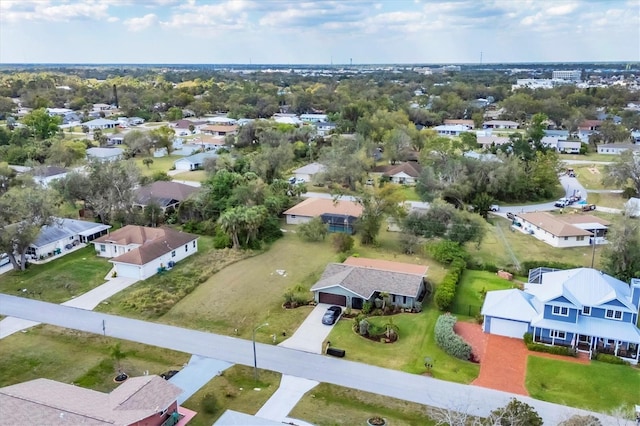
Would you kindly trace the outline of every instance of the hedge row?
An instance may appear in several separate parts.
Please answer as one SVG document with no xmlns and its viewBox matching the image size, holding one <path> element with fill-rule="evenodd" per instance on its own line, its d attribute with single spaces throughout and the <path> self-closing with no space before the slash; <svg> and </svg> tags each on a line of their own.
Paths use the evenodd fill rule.
<svg viewBox="0 0 640 426">
<path fill-rule="evenodd" d="M 614 355 L 599 353 L 598 353 L 595 358 L 598 361 L 606 363 L 624 365 L 628 365 L 629 363 L 621 358 Z"/>
<path fill-rule="evenodd" d="M 527 275 L 531 269 L 535 269 L 541 267 L 566 270 L 567 269 L 579 268 L 582 266 L 560 262 L 548 260 L 538 260 L 536 261 L 523 261 L 520 265 L 520 269 L 523 275 Z"/>
<path fill-rule="evenodd" d="M 459 258 L 451 262 L 449 270 L 442 281 L 436 289 L 434 298 L 437 306 L 442 311 L 448 310 L 455 298 L 457 285 L 466 266 L 466 261 Z"/>
<path fill-rule="evenodd" d="M 437 344 L 447 353 L 452 356 L 465 360 L 470 360 L 472 352 L 470 344 L 468 344 L 459 336 L 454 331 L 454 326 L 457 320 L 457 318 L 448 313 L 439 316 L 435 325 L 435 339 Z"/>
<path fill-rule="evenodd" d="M 550 346 L 533 342 L 533 338 L 531 333 L 528 332 L 524 334 L 523 339 L 528 349 L 532 351 L 541 352 L 559 355 L 569 356 L 576 357 L 576 352 L 574 348 L 562 346 Z"/>
<path fill-rule="evenodd" d="M 437 242 L 428 244 L 426 248 L 429 255 L 435 260 L 441 263 L 450 264 L 459 259 L 468 260 L 468 254 L 463 246 L 456 242 L 446 240 L 442 240 Z"/>
</svg>

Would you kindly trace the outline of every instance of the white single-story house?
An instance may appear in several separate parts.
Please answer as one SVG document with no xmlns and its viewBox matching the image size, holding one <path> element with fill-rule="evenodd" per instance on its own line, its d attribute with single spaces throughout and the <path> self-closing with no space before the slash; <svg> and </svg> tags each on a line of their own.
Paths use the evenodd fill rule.
<svg viewBox="0 0 640 426">
<path fill-rule="evenodd" d="M 154 228 L 132 225 L 128 225 L 93 241 L 98 256 L 110 258 L 115 267 L 117 276 L 139 279 L 143 280 L 174 266 L 179 261 L 198 252 L 197 235 L 177 231 L 170 228 Z"/>
<path fill-rule="evenodd" d="M 237 124 L 237 120 L 226 116 L 218 116 L 214 117 L 211 117 L 207 118 L 207 122 L 219 125 L 225 125 L 229 126 Z"/>
<path fill-rule="evenodd" d="M 319 280 L 311 288 L 316 302 L 344 306 L 356 309 L 362 309 L 364 302 L 372 303 L 384 293 L 388 294 L 389 299 L 388 303 L 394 306 L 411 309 L 416 307 L 416 302 L 420 302 L 425 292 L 425 285 L 424 281 L 428 267 L 422 265 L 410 264 L 374 259 L 350 257 L 342 263 L 333 263 L 328 265 Z"/>
<path fill-rule="evenodd" d="M 206 160 L 209 159 L 217 158 L 217 154 L 213 151 L 209 151 L 192 155 L 175 161 L 174 164 L 176 170 L 190 171 L 202 169 Z"/>
<path fill-rule="evenodd" d="M 490 129 L 517 129 L 519 125 L 517 122 L 510 121 L 504 120 L 490 120 L 483 123 L 483 128 Z"/>
<path fill-rule="evenodd" d="M 582 146 L 582 141 L 569 141 L 561 138 L 557 136 L 544 136 L 541 140 L 541 144 L 546 147 L 556 150 L 557 152 L 572 153 L 579 153 Z"/>
<path fill-rule="evenodd" d="M 632 144 L 612 143 L 610 144 L 601 144 L 597 146 L 597 152 L 600 154 L 605 154 L 618 155 L 628 150 L 631 150 L 635 152 L 640 154 L 640 145 Z"/>
<path fill-rule="evenodd" d="M 135 192 L 135 197 L 134 206 L 144 209 L 148 205 L 152 203 L 156 204 L 164 211 L 171 207 L 175 208 L 192 194 L 198 191 L 200 188 L 181 183 L 169 181 L 157 181 L 139 188 Z"/>
<path fill-rule="evenodd" d="M 314 162 L 301 167 L 293 171 L 293 176 L 298 180 L 302 180 L 305 182 L 311 182 L 317 174 L 324 172 L 327 167 L 320 163 Z"/>
<path fill-rule="evenodd" d="M 91 132 L 97 129 L 111 129 L 116 127 L 119 123 L 116 121 L 103 118 L 100 118 L 82 123 L 82 126 L 86 126 Z"/>
<path fill-rule="evenodd" d="M 421 166 L 418 162 L 408 161 L 390 166 L 384 166 L 384 170 L 382 176 L 388 179 L 393 183 L 404 185 L 410 185 L 412 186 L 416 184 L 422 170 Z"/>
<path fill-rule="evenodd" d="M 124 135 L 122 134 L 111 134 L 107 136 L 107 145 L 111 146 L 116 145 L 122 145 L 124 142 Z"/>
<path fill-rule="evenodd" d="M 329 134 L 334 131 L 337 127 L 337 124 L 332 122 L 316 122 L 312 124 L 314 124 L 316 129 L 316 134 L 319 136 L 325 136 Z"/>
<path fill-rule="evenodd" d="M 65 218 L 63 219 L 58 218 L 50 225 L 43 226 L 38 237 L 28 248 L 26 254 L 36 261 L 50 256 L 64 254 L 80 244 L 85 244 L 106 234 L 111 226 L 98 223 Z"/>
<path fill-rule="evenodd" d="M 530 213 L 517 213 L 511 227 L 527 234 L 531 235 L 544 242 L 554 247 L 562 248 L 567 247 L 579 247 L 588 246 L 592 244 L 606 244 L 606 234 L 611 223 L 598 217 L 590 215 L 574 214 L 553 215 L 546 212 L 534 212 Z"/>
<path fill-rule="evenodd" d="M 489 135 L 477 135 L 477 142 L 484 150 L 493 146 L 499 146 L 510 142 L 508 137 Z"/>
<path fill-rule="evenodd" d="M 440 125 L 433 128 L 437 133 L 438 135 L 443 136 L 460 136 L 461 133 L 468 132 L 471 130 L 471 127 L 461 124 L 447 124 L 443 125 Z"/>
<path fill-rule="evenodd" d="M 469 127 L 470 129 L 474 129 L 475 128 L 475 124 L 473 120 L 467 119 L 445 119 L 443 124 L 448 125 L 463 125 Z"/>
<path fill-rule="evenodd" d="M 38 167 L 33 170 L 33 178 L 35 182 L 44 187 L 48 187 L 49 184 L 54 181 L 63 178 L 67 175 L 69 171 L 65 168 L 54 166 L 47 166 L 43 167 Z"/>
<path fill-rule="evenodd" d="M 123 156 L 124 150 L 120 148 L 107 148 L 93 147 L 86 150 L 87 160 L 109 161 L 115 161 L 120 160 Z"/>
</svg>

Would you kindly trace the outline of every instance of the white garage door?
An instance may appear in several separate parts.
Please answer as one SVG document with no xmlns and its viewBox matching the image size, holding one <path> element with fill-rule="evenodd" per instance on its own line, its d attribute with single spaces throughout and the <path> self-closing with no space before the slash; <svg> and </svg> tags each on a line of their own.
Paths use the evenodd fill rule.
<svg viewBox="0 0 640 426">
<path fill-rule="evenodd" d="M 528 324 L 523 322 L 508 320 L 496 318 L 491 318 L 490 325 L 490 333 L 504 336 L 522 339 L 524 334 L 528 331 Z"/>
</svg>

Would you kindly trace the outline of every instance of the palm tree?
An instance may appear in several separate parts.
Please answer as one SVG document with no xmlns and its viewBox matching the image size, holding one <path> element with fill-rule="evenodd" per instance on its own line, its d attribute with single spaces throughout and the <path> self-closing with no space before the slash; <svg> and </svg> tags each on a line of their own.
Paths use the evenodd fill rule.
<svg viewBox="0 0 640 426">
<path fill-rule="evenodd" d="M 238 235 L 244 221 L 244 215 L 242 210 L 238 207 L 230 209 L 223 212 L 218 220 L 218 222 L 223 232 L 227 233 L 231 237 L 234 249 L 239 249 L 240 245 Z"/>
<path fill-rule="evenodd" d="M 246 238 L 245 245 L 248 245 L 250 240 L 256 238 L 258 230 L 264 222 L 266 215 L 266 208 L 263 206 L 256 206 L 244 210 L 243 212 L 244 226 L 247 234 Z"/>
</svg>

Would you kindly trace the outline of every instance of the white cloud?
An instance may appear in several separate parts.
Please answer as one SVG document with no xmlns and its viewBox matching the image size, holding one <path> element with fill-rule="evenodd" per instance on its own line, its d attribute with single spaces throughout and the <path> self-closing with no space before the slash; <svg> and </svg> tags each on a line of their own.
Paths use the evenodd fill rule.
<svg viewBox="0 0 640 426">
<path fill-rule="evenodd" d="M 206 4 L 200 6 L 193 2 L 187 3 L 177 7 L 185 13 L 174 13 L 169 20 L 160 22 L 163 26 L 171 28 L 187 28 L 194 29 L 194 27 L 215 27 L 226 30 L 233 29 L 243 29 L 248 23 L 248 13 L 253 5 L 253 2 L 246 0 L 229 0 L 225 2 L 217 4 Z"/>
<path fill-rule="evenodd" d="M 109 18 L 108 10 L 110 6 L 105 2 L 98 2 L 90 0 L 73 3 L 53 3 L 47 0 L 14 1 L 8 0 L 0 0 L 0 6 L 2 11 L 1 18 L 9 22 L 32 21 L 44 21 L 65 22 L 77 19 L 81 19 L 100 20 Z"/>
<path fill-rule="evenodd" d="M 552 15 L 566 15 L 571 13 L 577 9 L 578 8 L 578 4 L 574 2 L 569 2 L 552 7 L 546 10 L 547 14 Z"/>
<path fill-rule="evenodd" d="M 128 30 L 133 32 L 142 31 L 157 23 L 157 16 L 152 13 L 145 15 L 141 17 L 131 18 L 124 21 L 123 24 L 127 26 Z"/>
</svg>

